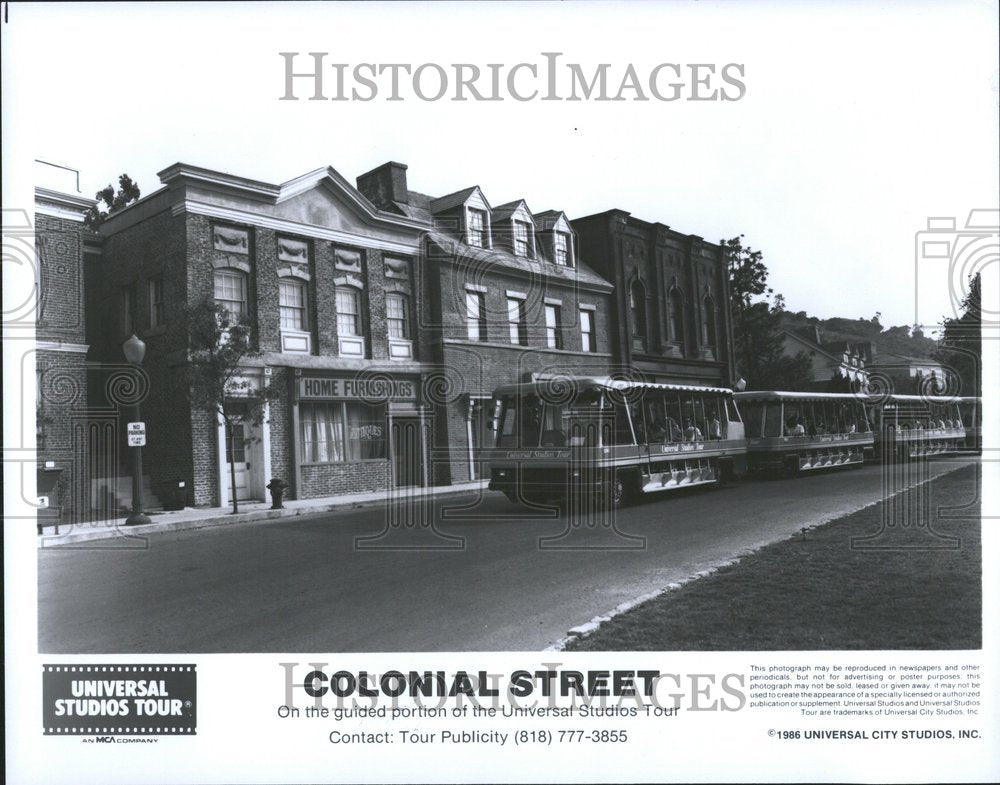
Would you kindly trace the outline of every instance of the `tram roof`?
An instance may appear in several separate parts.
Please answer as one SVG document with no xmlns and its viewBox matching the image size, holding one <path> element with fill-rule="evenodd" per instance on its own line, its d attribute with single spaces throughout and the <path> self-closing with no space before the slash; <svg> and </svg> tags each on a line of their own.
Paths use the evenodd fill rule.
<svg viewBox="0 0 1000 785">
<path fill-rule="evenodd" d="M 796 392 L 790 391 L 746 391 L 734 394 L 737 401 L 750 400 L 814 400 L 818 399 L 831 400 L 847 400 L 851 399 L 861 401 L 868 400 L 864 394 L 842 393 L 807 392 L 800 391 Z"/>
<path fill-rule="evenodd" d="M 977 402 L 981 399 L 975 398 L 965 398 L 950 396 L 929 396 L 906 394 L 895 394 L 888 397 L 889 401 L 910 402 L 921 402 L 943 404 L 966 402 Z M 878 399 L 878 396 L 870 396 L 873 398 Z"/>
<path fill-rule="evenodd" d="M 636 381 L 606 377 L 589 377 L 560 376 L 556 377 L 543 378 L 536 381 L 505 385 L 496 388 L 493 394 L 507 394 L 524 392 L 567 383 L 575 384 L 580 388 L 594 388 L 614 390 L 640 389 L 695 393 L 704 393 L 732 395 L 733 391 L 727 388 L 707 386 L 700 386 Z"/>
</svg>

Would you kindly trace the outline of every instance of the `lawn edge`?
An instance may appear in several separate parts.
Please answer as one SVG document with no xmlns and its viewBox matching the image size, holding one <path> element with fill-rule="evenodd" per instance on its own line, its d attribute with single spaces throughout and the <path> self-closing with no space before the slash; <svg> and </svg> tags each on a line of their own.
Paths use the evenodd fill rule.
<svg viewBox="0 0 1000 785">
<path fill-rule="evenodd" d="M 699 579 L 707 577 L 727 567 L 735 566 L 745 559 L 773 545 L 791 540 L 797 535 L 794 534 L 759 545 L 755 548 L 744 550 L 729 559 L 715 563 L 706 568 L 660 588 L 621 603 L 608 612 L 595 616 L 590 620 L 569 629 L 567 634 L 541 650 L 547 652 L 563 651 L 569 643 L 588 638 L 599 629 L 601 625 L 648 602 L 680 589 Z M 801 528 L 798 533 L 802 535 L 806 533 L 847 518 L 869 508 L 883 503 L 902 493 L 906 493 L 927 483 L 936 481 L 971 464 L 964 463 L 955 465 L 942 473 L 897 490 L 885 497 L 861 506 L 847 513 L 828 518 Z"/>
</svg>

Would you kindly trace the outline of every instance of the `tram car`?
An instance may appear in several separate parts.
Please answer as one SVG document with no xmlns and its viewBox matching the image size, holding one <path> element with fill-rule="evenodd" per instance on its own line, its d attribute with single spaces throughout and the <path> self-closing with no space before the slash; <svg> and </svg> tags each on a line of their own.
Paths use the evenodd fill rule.
<svg viewBox="0 0 1000 785">
<path fill-rule="evenodd" d="M 972 440 L 976 440 L 976 427 L 970 414 L 968 431 L 961 410 L 961 399 L 953 397 L 909 395 L 892 395 L 874 402 L 873 409 L 876 418 L 875 443 L 876 454 L 883 455 L 892 452 L 897 460 L 917 459 L 937 455 L 957 454 L 965 451 L 972 430 Z M 977 399 L 968 399 L 971 403 Z"/>
<path fill-rule="evenodd" d="M 966 436 L 964 444 L 964 452 L 978 455 L 982 455 L 982 412 L 981 397 L 961 397 L 957 399 L 958 406 Z"/>
<path fill-rule="evenodd" d="M 743 424 L 730 389 L 644 382 L 598 377 L 558 377 L 500 387 L 494 392 L 496 441 L 484 457 L 490 462 L 490 489 L 503 492 L 512 501 L 531 504 L 562 500 L 575 493 L 597 497 L 614 508 L 645 494 L 719 482 L 745 473 L 747 449 Z"/>
<path fill-rule="evenodd" d="M 780 472 L 793 474 L 847 466 L 860 467 L 874 455 L 875 439 L 870 408 L 857 396 L 846 394 L 772 391 L 738 392 L 734 396 L 743 417 L 748 449 L 748 462 L 751 470 L 767 473 Z"/>
</svg>

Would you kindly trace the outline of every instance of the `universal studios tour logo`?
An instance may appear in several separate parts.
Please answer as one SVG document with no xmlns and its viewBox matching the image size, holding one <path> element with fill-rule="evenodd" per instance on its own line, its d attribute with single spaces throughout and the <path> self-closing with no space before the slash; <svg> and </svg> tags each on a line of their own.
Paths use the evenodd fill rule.
<svg viewBox="0 0 1000 785">
<path fill-rule="evenodd" d="M 104 741 L 110 741 L 112 736 L 192 735 L 196 733 L 196 666 L 188 664 L 128 665 L 111 664 L 107 665 L 43 665 L 43 722 L 45 735 L 93 735 Z"/>
</svg>

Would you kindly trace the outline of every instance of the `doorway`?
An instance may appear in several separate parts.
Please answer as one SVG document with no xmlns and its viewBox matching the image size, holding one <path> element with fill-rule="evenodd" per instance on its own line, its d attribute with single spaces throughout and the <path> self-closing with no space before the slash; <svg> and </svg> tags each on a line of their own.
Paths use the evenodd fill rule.
<svg viewBox="0 0 1000 785">
<path fill-rule="evenodd" d="M 488 475 L 488 470 L 484 465 L 481 450 L 493 446 L 492 415 L 493 400 L 489 398 L 472 398 L 470 402 L 469 421 L 470 479 L 479 481 Z"/>
<path fill-rule="evenodd" d="M 234 412 L 235 423 L 230 434 L 225 427 L 226 453 L 225 467 L 226 473 L 226 485 L 229 490 L 229 499 L 233 498 L 234 471 L 235 469 L 235 497 L 239 502 L 254 498 L 251 477 L 252 464 L 249 444 L 255 435 L 253 425 L 247 421 L 247 405 L 230 405 Z"/>
<path fill-rule="evenodd" d="M 391 433 L 392 439 L 393 473 L 395 487 L 418 486 L 423 484 L 423 467 L 422 428 L 420 418 L 401 418 L 397 417 L 392 419 Z"/>
</svg>

